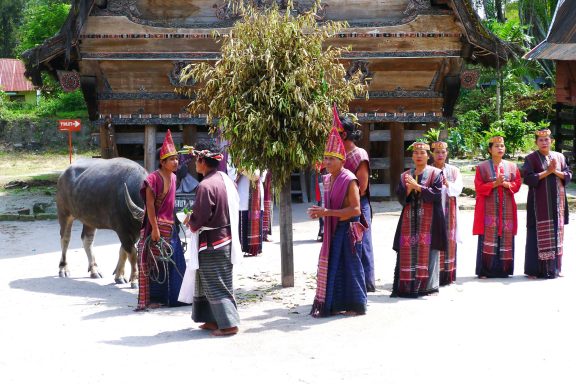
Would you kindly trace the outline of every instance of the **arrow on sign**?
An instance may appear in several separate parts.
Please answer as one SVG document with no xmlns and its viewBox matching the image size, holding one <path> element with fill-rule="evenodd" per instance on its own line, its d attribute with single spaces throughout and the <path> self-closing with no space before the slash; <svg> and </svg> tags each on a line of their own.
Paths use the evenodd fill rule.
<svg viewBox="0 0 576 384">
<path fill-rule="evenodd" d="M 81 129 L 81 121 L 77 119 L 73 119 L 75 120 L 58 120 L 59 124 L 59 130 L 64 131 L 80 131 Z"/>
</svg>

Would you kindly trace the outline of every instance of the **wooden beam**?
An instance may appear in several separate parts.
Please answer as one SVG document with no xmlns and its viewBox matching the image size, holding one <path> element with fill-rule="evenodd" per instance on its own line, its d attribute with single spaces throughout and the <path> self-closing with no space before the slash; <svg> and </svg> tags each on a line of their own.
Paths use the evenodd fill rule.
<svg viewBox="0 0 576 384">
<path fill-rule="evenodd" d="M 390 165 L 390 193 L 392 194 L 399 182 L 401 173 L 404 171 L 405 167 L 404 161 L 405 157 L 404 150 L 405 132 L 403 123 L 390 123 L 390 130 L 391 138 L 389 143 Z"/>
<path fill-rule="evenodd" d="M 154 125 L 146 125 L 144 135 L 144 168 L 149 172 L 153 172 L 156 168 L 156 137 L 157 127 Z"/>
</svg>

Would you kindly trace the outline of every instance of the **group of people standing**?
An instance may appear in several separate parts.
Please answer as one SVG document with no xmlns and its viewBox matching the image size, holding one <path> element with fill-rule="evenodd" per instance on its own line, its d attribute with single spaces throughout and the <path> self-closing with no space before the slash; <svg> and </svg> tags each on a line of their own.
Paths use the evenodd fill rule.
<svg viewBox="0 0 576 384">
<path fill-rule="evenodd" d="M 475 177 L 476 202 L 474 215 L 473 234 L 478 236 L 476 274 L 479 278 L 508 277 L 514 274 L 514 241 L 518 226 L 516 202 L 513 195 L 518 192 L 523 181 L 529 188 L 527 204 L 527 238 L 525 252 L 525 274 L 530 278 L 556 278 L 561 272 L 564 225 L 568 223 L 568 212 L 565 185 L 571 180 L 572 174 L 563 155 L 551 149 L 553 140 L 550 130 L 542 129 L 535 132 L 535 144 L 539 148 L 527 156 L 521 169 L 514 163 L 505 159 L 505 138 L 495 133 L 488 140 L 489 159 L 478 164 Z M 448 147 L 446 142 L 436 140 L 430 143 L 418 141 L 411 145 L 413 167 L 402 174 L 396 192 L 402 210 L 394 237 L 393 248 L 397 255 L 391 297 L 417 297 L 438 292 L 440 287 L 456 281 L 457 251 L 462 236 L 457 199 L 464 187 L 459 169 L 447 163 Z M 348 141 L 358 136 L 352 123 L 337 115 L 324 155 L 324 163 L 328 174 L 323 176 L 324 206 L 316 205 L 309 209 L 310 218 L 324 218 L 323 242 L 318 265 L 318 286 L 312 310 L 313 316 L 327 316 L 341 313 L 351 315 L 363 314 L 366 310 L 366 294 L 373 286 L 374 259 L 370 241 L 369 208 L 365 212 L 361 199 L 362 193 L 370 189 L 362 181 L 364 170 L 369 170 L 369 158 Z"/>
<path fill-rule="evenodd" d="M 189 258 L 177 300 L 194 305 L 192 319 L 215 336 L 236 335 L 240 321 L 234 296 L 232 268 L 244 256 L 260 254 L 263 242 L 271 232 L 271 213 L 266 217 L 266 206 L 271 208 L 270 173 L 241 173 L 234 176 L 220 171 L 224 155 L 215 143 L 205 142 L 192 149 L 197 172 L 203 177 L 197 188 L 195 202 L 183 223 L 192 231 L 188 247 Z M 573 177 L 563 155 L 551 150 L 552 138 L 550 130 L 537 130 L 535 140 L 538 149 L 526 157 L 522 171 L 512 162 L 504 159 L 505 145 L 503 136 L 490 137 L 488 147 L 490 158 L 477 165 L 475 178 L 476 200 L 473 234 L 478 236 L 476 272 L 479 278 L 506 277 L 514 273 L 514 240 L 517 230 L 517 209 L 514 197 L 523 180 L 529 187 L 527 207 L 527 231 L 525 274 L 532 278 L 554 278 L 560 275 L 564 225 L 569 222 L 565 186 Z M 350 117 L 340 117 L 334 108 L 334 123 L 325 148 L 323 166 L 326 174 L 322 176 L 322 203 L 308 208 L 309 217 L 323 220 L 323 233 L 317 273 L 317 286 L 311 314 L 316 317 L 366 314 L 368 293 L 376 290 L 372 241 L 372 210 L 370 204 L 370 162 L 367 152 L 353 143 L 361 136 Z M 402 174 L 396 192 L 402 208 L 393 243 L 396 259 L 392 297 L 417 297 L 437 292 L 440 287 L 456 281 L 457 249 L 461 240 L 457 197 L 464 187 L 459 169 L 447 163 L 448 144 L 437 139 L 430 143 L 416 141 L 411 147 L 413 167 Z M 160 168 L 146 178 L 141 193 L 146 202 L 146 213 L 139 244 L 140 287 L 137 310 L 150 307 L 149 279 L 150 273 L 149 263 L 161 247 L 150 247 L 150 243 L 169 242 L 174 236 L 174 196 L 178 155 L 168 131 L 160 153 Z"/>
</svg>

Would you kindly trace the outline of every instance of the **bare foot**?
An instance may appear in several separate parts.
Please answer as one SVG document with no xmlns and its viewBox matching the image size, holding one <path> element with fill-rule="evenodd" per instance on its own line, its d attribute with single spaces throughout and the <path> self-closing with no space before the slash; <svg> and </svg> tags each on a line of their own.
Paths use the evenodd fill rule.
<svg viewBox="0 0 576 384">
<path fill-rule="evenodd" d="M 478 276 L 479 279 L 487 279 L 487 277 L 485 276 Z"/>
<path fill-rule="evenodd" d="M 211 334 L 213 336 L 231 336 L 237 334 L 238 330 L 238 327 L 232 327 L 230 328 L 218 329 L 214 330 Z"/>
<path fill-rule="evenodd" d="M 343 315 L 345 316 L 349 316 L 351 317 L 360 315 L 359 314 L 359 313 L 355 311 L 347 311 L 343 312 Z"/>
<path fill-rule="evenodd" d="M 537 279 L 537 276 L 529 275 L 527 275 L 528 280 L 529 279 L 533 279 L 533 280 Z"/>
<path fill-rule="evenodd" d="M 208 323 L 204 323 L 199 326 L 200 329 L 213 331 L 218 329 L 218 327 L 216 323 L 212 322 L 206 322 Z"/>
</svg>

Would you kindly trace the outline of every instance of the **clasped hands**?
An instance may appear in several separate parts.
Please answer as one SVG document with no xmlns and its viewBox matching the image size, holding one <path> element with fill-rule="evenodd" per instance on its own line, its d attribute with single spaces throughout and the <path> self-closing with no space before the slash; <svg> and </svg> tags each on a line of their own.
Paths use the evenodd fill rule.
<svg viewBox="0 0 576 384">
<path fill-rule="evenodd" d="M 413 177 L 409 174 L 407 174 L 404 179 L 407 189 L 407 194 L 410 194 L 413 190 L 420 193 L 421 187 Z"/>
<path fill-rule="evenodd" d="M 494 188 L 501 186 L 508 189 L 510 188 L 510 182 L 508 181 L 506 181 L 505 176 L 504 174 L 497 174 L 496 179 L 495 179 L 493 184 Z"/>
</svg>

